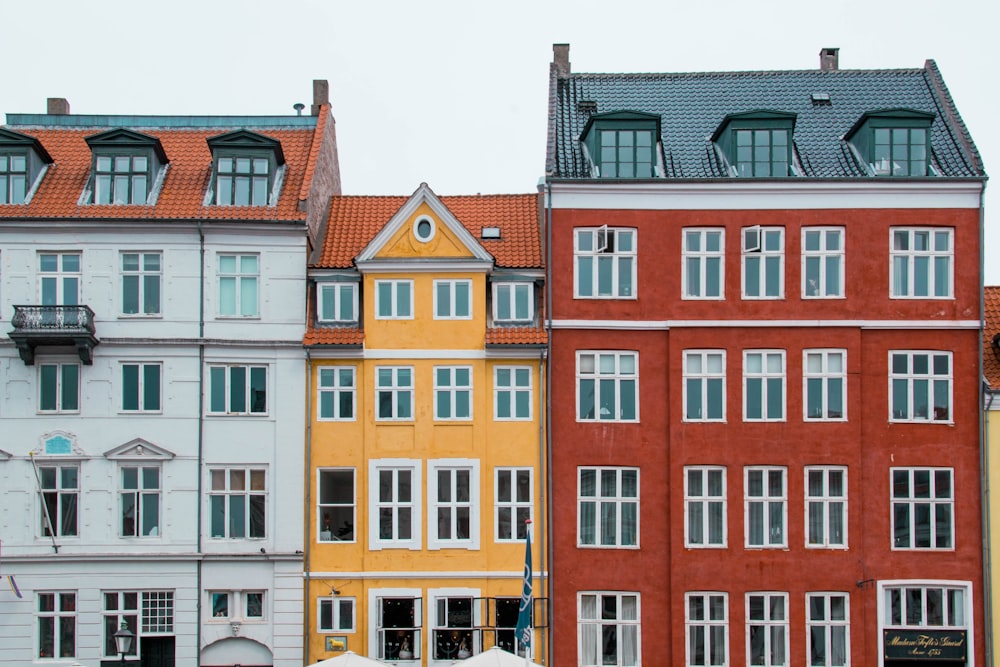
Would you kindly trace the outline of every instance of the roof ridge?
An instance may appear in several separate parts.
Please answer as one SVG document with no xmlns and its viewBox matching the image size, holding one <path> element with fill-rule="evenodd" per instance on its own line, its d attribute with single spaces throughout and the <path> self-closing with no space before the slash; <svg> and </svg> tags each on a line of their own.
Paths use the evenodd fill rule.
<svg viewBox="0 0 1000 667">
<path fill-rule="evenodd" d="M 914 75 L 925 72 L 923 68 L 873 68 L 869 69 L 847 69 L 829 70 L 809 69 L 733 70 L 729 71 L 725 70 L 698 72 L 577 72 L 569 74 L 567 78 L 630 77 L 716 77 L 739 75 L 778 75 L 801 74 L 817 74 L 825 76 L 852 75 L 870 74 L 874 73 L 887 74 L 893 73 Z"/>
<path fill-rule="evenodd" d="M 958 110 L 950 91 L 944 81 L 936 62 L 932 59 L 928 59 L 925 63 L 924 73 L 927 79 L 935 101 L 942 105 L 946 121 L 945 126 L 951 131 L 957 132 L 956 142 L 963 148 L 964 157 L 971 160 L 971 169 L 982 175 L 985 171 L 983 160 Z"/>
</svg>

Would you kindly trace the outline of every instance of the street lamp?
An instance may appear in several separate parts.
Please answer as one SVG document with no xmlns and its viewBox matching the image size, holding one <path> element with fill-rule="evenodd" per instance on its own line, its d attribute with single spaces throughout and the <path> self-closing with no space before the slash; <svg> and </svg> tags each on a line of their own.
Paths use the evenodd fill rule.
<svg viewBox="0 0 1000 667">
<path fill-rule="evenodd" d="M 113 634 L 117 652 L 120 654 L 120 661 L 124 666 L 125 662 L 124 654 L 131 652 L 133 643 L 135 636 L 128 628 L 126 622 L 123 621 L 119 630 Z"/>
</svg>

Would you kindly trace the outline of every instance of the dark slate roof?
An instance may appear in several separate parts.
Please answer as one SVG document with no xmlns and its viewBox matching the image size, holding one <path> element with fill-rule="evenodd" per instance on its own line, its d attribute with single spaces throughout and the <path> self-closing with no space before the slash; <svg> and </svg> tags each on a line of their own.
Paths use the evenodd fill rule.
<svg viewBox="0 0 1000 667">
<path fill-rule="evenodd" d="M 550 178 L 590 179 L 590 171 L 579 140 L 590 114 L 629 110 L 661 115 L 661 157 L 669 179 L 729 178 L 709 139 L 727 115 L 758 110 L 789 112 L 797 115 L 793 138 L 799 163 L 808 178 L 870 178 L 843 138 L 865 112 L 904 108 L 935 114 L 931 133 L 933 165 L 943 177 L 985 177 L 981 160 L 933 61 L 927 61 L 923 69 L 762 71 L 689 73 L 602 74 L 574 73 L 559 77 L 555 62 L 551 67 L 549 137 L 546 171 Z M 812 94 L 829 94 L 830 104 L 813 104 Z M 595 102 L 596 108 L 591 104 L 578 109 L 580 102 Z"/>
</svg>

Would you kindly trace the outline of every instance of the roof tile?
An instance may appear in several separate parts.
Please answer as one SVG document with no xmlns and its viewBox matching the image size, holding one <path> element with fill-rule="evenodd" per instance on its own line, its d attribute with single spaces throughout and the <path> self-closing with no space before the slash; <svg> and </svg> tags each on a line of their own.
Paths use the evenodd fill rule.
<svg viewBox="0 0 1000 667">
<path fill-rule="evenodd" d="M 984 290 L 984 311 L 985 325 L 983 339 L 983 365 L 985 377 L 991 389 L 1000 390 L 1000 351 L 995 351 L 992 347 L 993 338 L 1000 333 L 1000 286 L 986 286 Z"/>
<path fill-rule="evenodd" d="M 486 330 L 485 344 L 488 346 L 493 345 L 544 345 L 548 343 L 547 333 L 541 327 L 493 327 Z"/>
<path fill-rule="evenodd" d="M 303 345 L 307 346 L 326 345 L 359 346 L 364 342 L 364 333 L 360 328 L 330 327 L 320 327 L 311 323 L 303 339 Z"/>
</svg>

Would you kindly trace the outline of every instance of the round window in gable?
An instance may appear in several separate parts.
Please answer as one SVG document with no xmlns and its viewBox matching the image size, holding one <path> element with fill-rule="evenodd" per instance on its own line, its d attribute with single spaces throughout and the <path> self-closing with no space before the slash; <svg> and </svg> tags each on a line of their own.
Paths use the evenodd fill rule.
<svg viewBox="0 0 1000 667">
<path fill-rule="evenodd" d="M 428 217 L 419 217 L 414 224 L 414 234 L 419 242 L 426 243 L 434 237 L 435 231 L 435 225 L 433 220 Z"/>
</svg>

